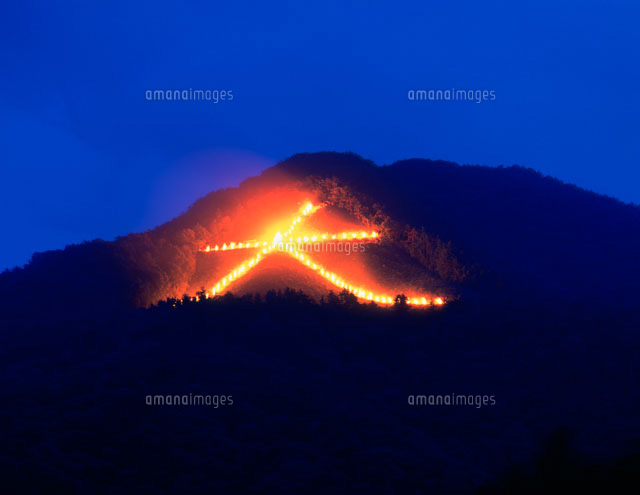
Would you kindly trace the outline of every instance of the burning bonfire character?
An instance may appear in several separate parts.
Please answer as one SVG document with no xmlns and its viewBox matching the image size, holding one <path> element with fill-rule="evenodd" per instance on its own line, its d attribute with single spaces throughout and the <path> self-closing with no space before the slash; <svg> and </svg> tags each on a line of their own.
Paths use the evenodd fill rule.
<svg viewBox="0 0 640 495">
<path fill-rule="evenodd" d="M 246 261 L 213 285 L 207 293 L 207 297 L 221 294 L 227 291 L 233 282 L 244 275 L 274 250 L 288 253 L 309 269 L 314 271 L 338 288 L 345 289 L 360 299 L 386 305 L 393 305 L 396 299 L 390 295 L 376 294 L 360 286 L 348 282 L 336 274 L 313 262 L 309 257 L 298 250 L 292 236 L 304 217 L 311 215 L 320 207 L 307 203 L 292 221 L 288 230 L 283 233 L 276 232 L 271 242 L 232 242 L 205 248 L 204 252 L 214 252 L 241 249 L 255 249 L 259 252 L 252 258 Z M 346 232 L 308 236 L 303 234 L 295 239 L 296 243 L 322 242 L 330 240 L 339 240 L 356 239 L 362 242 L 375 241 L 381 236 L 376 231 L 368 232 Z M 440 305 L 444 304 L 443 298 L 412 297 L 406 299 L 407 304 L 419 306 Z"/>
</svg>

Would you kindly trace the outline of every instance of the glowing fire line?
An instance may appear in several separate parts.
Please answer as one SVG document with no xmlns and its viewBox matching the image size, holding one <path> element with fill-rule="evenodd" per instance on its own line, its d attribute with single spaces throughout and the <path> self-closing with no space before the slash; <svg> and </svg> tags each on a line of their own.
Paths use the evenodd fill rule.
<svg viewBox="0 0 640 495">
<path fill-rule="evenodd" d="M 253 248 L 262 250 L 254 257 L 245 261 L 212 286 L 211 292 L 207 292 L 207 297 L 218 295 L 228 290 L 231 283 L 243 276 L 254 267 L 275 248 L 281 251 L 283 250 L 295 258 L 306 267 L 315 272 L 337 287 L 346 290 L 361 299 L 387 305 L 394 304 L 395 298 L 388 295 L 376 294 L 360 286 L 353 284 L 336 274 L 315 263 L 307 256 L 297 250 L 294 246 L 294 238 L 288 239 L 302 219 L 298 215 L 292 222 L 289 228 L 284 235 L 279 232 L 274 236 L 273 243 L 253 241 L 224 243 L 221 248 L 218 244 L 212 249 L 209 245 L 202 251 L 211 252 Z M 335 234 L 327 233 L 310 236 L 300 236 L 295 239 L 297 243 L 321 242 L 334 240 L 343 241 L 363 240 L 372 241 L 380 237 L 378 232 L 343 232 Z M 424 297 L 413 297 L 406 300 L 408 304 L 419 306 L 441 305 L 445 302 L 440 296 L 432 299 Z M 310 215 L 321 207 L 308 203 L 300 213 L 304 216 Z"/>
<path fill-rule="evenodd" d="M 396 298 L 386 295 L 382 295 L 376 294 L 361 287 L 351 284 L 336 274 L 324 268 L 323 266 L 313 262 L 309 257 L 294 249 L 287 251 L 295 258 L 308 268 L 318 273 L 338 288 L 345 289 L 359 298 L 382 304 L 393 304 Z M 445 302 L 439 297 L 432 300 L 423 297 L 407 299 L 407 303 L 410 304 L 426 306 L 432 304 L 441 305 Z"/>
<path fill-rule="evenodd" d="M 335 240 L 340 242 L 345 241 L 370 241 L 379 237 L 378 233 L 374 231 L 370 232 L 363 232 L 343 232 L 335 234 L 330 233 L 308 236 L 299 236 L 296 238 L 290 237 L 286 242 L 287 244 L 292 243 L 317 243 Z M 265 247 L 269 246 L 267 242 L 246 241 L 237 243 L 233 242 L 225 243 L 221 246 L 216 244 L 213 248 L 209 245 L 202 251 L 207 252 L 212 252 L 232 250 Z M 286 232 L 284 237 L 288 237 Z"/>
</svg>

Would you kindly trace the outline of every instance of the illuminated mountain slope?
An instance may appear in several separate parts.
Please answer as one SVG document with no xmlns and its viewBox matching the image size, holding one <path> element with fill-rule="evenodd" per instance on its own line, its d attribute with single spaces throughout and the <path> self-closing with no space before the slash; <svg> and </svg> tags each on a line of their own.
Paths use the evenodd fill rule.
<svg viewBox="0 0 640 495">
<path fill-rule="evenodd" d="M 308 234 L 353 229 L 380 232 L 381 238 L 360 255 L 347 257 L 334 253 L 314 253 L 314 259 L 345 279 L 349 277 L 371 290 L 412 291 L 427 295 L 443 294 L 447 298 L 484 296 L 531 297 L 570 301 L 579 297 L 606 304 L 633 304 L 640 295 L 640 268 L 636 258 L 640 248 L 640 213 L 637 207 L 603 197 L 519 167 L 497 168 L 464 166 L 425 160 L 412 160 L 381 167 L 352 154 L 318 153 L 297 155 L 242 183 L 239 187 L 215 191 L 196 201 L 186 213 L 148 232 L 124 236 L 113 242 L 95 241 L 57 251 L 36 254 L 28 266 L 0 275 L 0 306 L 13 311 L 25 306 L 34 290 L 46 294 L 33 303 L 48 311 L 58 311 L 71 297 L 80 303 L 75 306 L 91 310 L 124 305 L 145 306 L 165 298 L 193 294 L 203 286 L 209 289 L 217 273 L 228 273 L 235 263 L 251 257 L 248 252 L 223 258 L 208 255 L 204 249 L 226 242 L 272 242 L 274 232 L 286 232 L 293 213 L 309 200 L 324 208 L 308 220 Z M 269 280 L 251 282 L 266 288 Z"/>
<path fill-rule="evenodd" d="M 397 273 L 410 274 L 425 272 L 424 267 L 396 264 L 396 272 L 383 277 L 371 262 L 372 258 L 365 256 L 367 248 L 377 248 L 385 237 L 376 230 L 368 231 L 352 223 L 348 224 L 344 216 L 330 211 L 327 215 L 328 204 L 314 205 L 307 201 L 292 218 L 285 230 L 268 233 L 266 238 L 241 241 L 218 242 L 206 246 L 203 251 L 212 260 L 204 270 L 195 270 L 204 283 L 200 293 L 204 292 L 204 297 L 213 297 L 221 295 L 238 286 L 237 281 L 252 275 L 255 280 L 255 268 L 264 263 L 266 258 L 279 254 L 284 254 L 297 260 L 304 270 L 333 285 L 337 290 L 350 292 L 358 299 L 384 305 L 392 305 L 399 294 L 406 295 L 408 304 L 427 306 L 433 304 L 442 305 L 446 297 L 442 294 L 425 293 L 425 286 L 407 284 L 407 277 L 399 278 Z M 262 281 L 259 292 L 264 293 L 283 282 L 273 269 L 266 278 L 262 269 Z M 325 292 L 322 281 L 318 280 L 319 289 L 306 289 L 317 295 L 318 300 Z M 295 278 L 287 280 L 288 287 L 298 288 Z M 246 251 L 249 258 L 239 261 L 238 255 Z M 385 259 L 380 257 L 381 250 L 377 250 L 381 266 L 386 267 Z M 389 261 L 396 257 L 394 252 L 387 250 Z M 352 229 L 339 231 L 335 227 Z M 242 289 L 240 293 L 245 294 L 247 289 Z M 284 271 L 287 264 L 282 261 Z M 339 257 L 340 265 L 336 266 Z M 232 253 L 234 259 L 228 257 Z"/>
</svg>

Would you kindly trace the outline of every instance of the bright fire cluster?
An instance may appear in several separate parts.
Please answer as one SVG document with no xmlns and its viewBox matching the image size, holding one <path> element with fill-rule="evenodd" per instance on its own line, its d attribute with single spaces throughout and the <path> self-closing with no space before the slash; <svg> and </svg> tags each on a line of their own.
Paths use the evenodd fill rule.
<svg viewBox="0 0 640 495">
<path fill-rule="evenodd" d="M 360 299 L 386 305 L 394 304 L 396 298 L 388 294 L 376 294 L 362 286 L 346 280 L 338 275 L 313 262 L 311 258 L 298 250 L 295 244 L 321 242 L 329 240 L 349 240 L 373 241 L 379 238 L 380 234 L 375 231 L 368 232 L 364 231 L 316 234 L 312 235 L 293 235 L 297 227 L 302 221 L 303 217 L 310 215 L 320 207 L 307 203 L 292 221 L 288 229 L 283 233 L 277 232 L 271 241 L 261 241 L 231 242 L 205 247 L 204 252 L 214 252 L 249 248 L 258 250 L 258 254 L 237 267 L 220 280 L 215 283 L 207 293 L 207 297 L 221 294 L 227 291 L 233 282 L 244 275 L 274 250 L 288 253 L 309 269 L 314 271 L 338 288 L 345 289 Z M 443 298 L 412 297 L 406 299 L 408 304 L 419 306 L 440 305 L 445 304 Z"/>
</svg>

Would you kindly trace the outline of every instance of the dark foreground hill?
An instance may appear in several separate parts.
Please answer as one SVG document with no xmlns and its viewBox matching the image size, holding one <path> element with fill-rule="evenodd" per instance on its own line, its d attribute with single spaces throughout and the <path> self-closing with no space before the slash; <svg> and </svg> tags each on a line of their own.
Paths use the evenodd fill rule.
<svg viewBox="0 0 640 495">
<path fill-rule="evenodd" d="M 185 214 L 151 231 L 35 255 L 29 266 L 0 275 L 0 374 L 5 406 L 0 411 L 2 442 L 0 473 L 9 493 L 470 493 L 511 493 L 584 492 L 586 488 L 619 493 L 638 470 L 640 341 L 638 209 L 517 167 L 495 169 L 417 160 L 380 167 L 351 154 L 296 155 L 235 189 L 215 192 L 197 201 Z M 379 250 L 391 258 L 410 258 L 395 275 L 456 292 L 449 305 L 425 309 L 360 305 L 347 295 L 326 294 L 319 302 L 296 290 L 238 297 L 230 295 L 194 302 L 182 293 L 194 293 L 215 261 L 203 261 L 202 246 L 223 235 L 250 236 L 309 192 L 362 225 L 377 225 L 386 236 Z M 153 405 L 154 397 L 194 397 L 216 396 L 217 405 Z M 430 405 L 428 397 L 465 396 L 466 404 Z M 238 288 L 251 292 L 265 285 L 249 279 Z M 258 276 L 277 276 L 267 263 Z M 276 287 L 300 280 L 287 274 Z"/>
<path fill-rule="evenodd" d="M 612 486 L 633 482 L 638 466 L 639 410 L 637 316 L 593 311 L 591 306 L 475 304 L 459 301 L 434 310 L 364 308 L 348 298 L 327 298 L 324 305 L 314 305 L 302 294 L 289 291 L 259 299 L 230 297 L 161 306 L 95 318 L 71 316 L 64 321 L 4 320 L 0 356 L 4 405 L 0 413 L 3 435 L 0 471 L 6 493 L 258 493 L 283 494 L 308 493 L 468 493 L 485 485 L 485 492 L 525 493 L 583 492 L 585 485 L 620 494 Z M 571 432 L 577 455 L 562 445 L 545 447 L 558 431 Z M 466 403 L 434 405 L 419 397 L 463 395 Z M 152 401 L 170 396 L 188 404 L 160 405 Z M 188 402 L 198 396 L 217 396 L 207 406 Z"/>
</svg>

